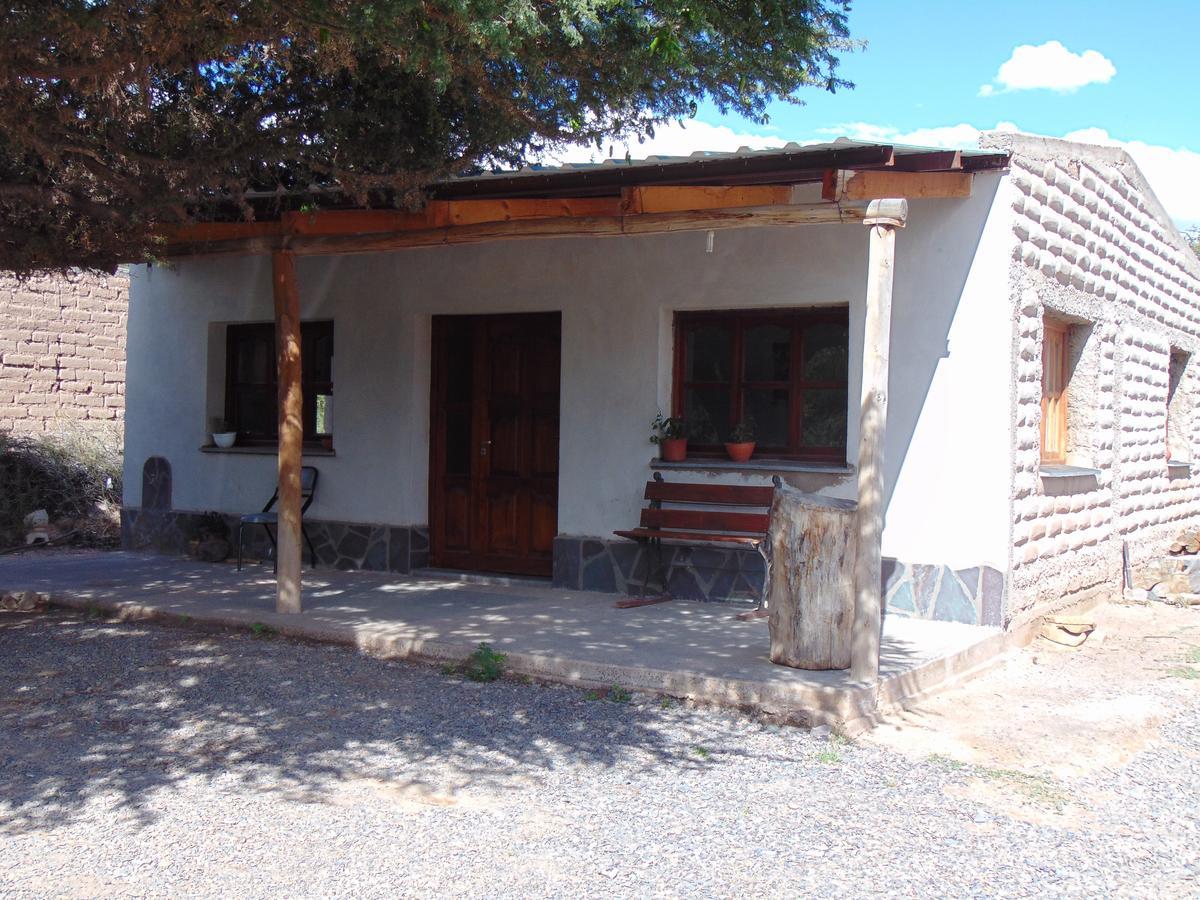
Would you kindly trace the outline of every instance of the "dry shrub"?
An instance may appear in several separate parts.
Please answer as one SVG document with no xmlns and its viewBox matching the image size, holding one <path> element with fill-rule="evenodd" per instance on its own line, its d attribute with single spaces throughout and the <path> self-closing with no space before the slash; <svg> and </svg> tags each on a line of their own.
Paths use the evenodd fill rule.
<svg viewBox="0 0 1200 900">
<path fill-rule="evenodd" d="M 74 531 L 72 542 L 95 546 L 113 546 L 119 543 L 119 513 L 122 484 L 122 435 L 120 427 L 103 426 L 44 436 L 18 435 L 0 431 L 0 547 L 8 547 L 23 543 L 25 534 L 24 517 L 36 509 L 47 509 L 53 527 L 61 532 Z"/>
</svg>

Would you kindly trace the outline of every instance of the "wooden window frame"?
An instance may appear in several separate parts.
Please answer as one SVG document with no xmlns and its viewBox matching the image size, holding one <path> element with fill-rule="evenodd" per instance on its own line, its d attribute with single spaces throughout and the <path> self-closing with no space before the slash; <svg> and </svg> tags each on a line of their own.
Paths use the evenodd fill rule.
<svg viewBox="0 0 1200 900">
<path fill-rule="evenodd" d="M 278 386 L 275 339 L 275 325 L 271 323 L 230 323 L 226 327 L 225 417 L 231 428 L 239 432 L 238 443 L 245 446 L 275 446 L 278 442 Z M 268 434 L 245 431 L 237 420 L 235 397 L 240 383 L 236 379 L 237 345 L 248 339 L 263 339 L 269 336 L 272 344 L 271 364 L 268 368 L 268 381 L 259 386 L 269 387 L 275 411 Z M 316 380 L 314 373 L 313 348 L 321 337 L 330 337 L 330 376 L 332 372 L 334 325 L 333 319 L 301 322 L 302 385 L 303 403 L 303 440 L 306 446 L 319 446 L 321 436 L 316 433 L 317 394 L 333 395 L 333 380 Z"/>
<path fill-rule="evenodd" d="M 755 451 L 755 458 L 792 460 L 845 464 L 847 450 L 844 435 L 842 445 L 829 447 L 801 447 L 800 442 L 803 426 L 803 395 L 806 390 L 833 389 L 849 390 L 849 363 L 844 381 L 806 380 L 803 376 L 803 330 L 812 325 L 832 323 L 847 325 L 847 359 L 849 359 L 849 306 L 766 309 L 682 311 L 675 312 L 673 329 L 674 345 L 672 396 L 672 415 L 683 417 L 685 391 L 689 388 L 728 388 L 731 395 L 730 414 L 734 422 L 741 421 L 745 388 L 786 389 L 789 393 L 789 444 L 787 448 L 763 448 Z M 732 372 L 729 384 L 687 381 L 687 332 L 690 327 L 715 323 L 728 323 L 733 327 Z M 792 331 L 791 354 L 789 366 L 790 378 L 786 381 L 748 381 L 743 378 L 744 334 L 748 328 L 765 324 L 787 327 Z M 699 458 L 722 458 L 726 456 L 723 445 L 697 445 L 689 443 L 688 455 Z M 847 429 L 849 421 L 849 408 L 847 404 Z"/>
<path fill-rule="evenodd" d="M 1048 318 L 1043 320 L 1041 421 L 1040 438 L 1040 459 L 1043 464 L 1065 464 L 1069 431 L 1069 385 L 1070 323 Z M 1052 408 L 1053 398 L 1047 388 L 1050 374 L 1057 374 L 1060 386 L 1057 405 Z M 1049 359 L 1052 336 L 1058 336 L 1061 351 L 1059 360 Z M 1047 451 L 1048 435 L 1055 437 L 1055 446 L 1062 448 L 1057 452 Z"/>
</svg>

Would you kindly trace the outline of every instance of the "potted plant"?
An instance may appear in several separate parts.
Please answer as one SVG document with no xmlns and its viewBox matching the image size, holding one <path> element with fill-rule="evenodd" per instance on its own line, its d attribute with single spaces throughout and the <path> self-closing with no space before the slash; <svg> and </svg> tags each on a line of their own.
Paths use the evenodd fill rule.
<svg viewBox="0 0 1200 900">
<path fill-rule="evenodd" d="M 226 420 L 216 419 L 213 423 L 212 438 L 214 445 L 219 448 L 227 449 L 233 446 L 236 440 L 237 432 Z"/>
<path fill-rule="evenodd" d="M 730 439 L 725 444 L 726 451 L 730 459 L 736 462 L 744 462 L 750 459 L 756 445 L 754 424 L 752 420 L 744 420 L 735 425 L 730 434 Z"/>
<path fill-rule="evenodd" d="M 684 421 L 681 417 L 664 417 L 660 411 L 652 423 L 651 443 L 660 445 L 661 459 L 665 461 L 682 461 L 686 459 L 686 450 L 687 440 Z"/>
</svg>

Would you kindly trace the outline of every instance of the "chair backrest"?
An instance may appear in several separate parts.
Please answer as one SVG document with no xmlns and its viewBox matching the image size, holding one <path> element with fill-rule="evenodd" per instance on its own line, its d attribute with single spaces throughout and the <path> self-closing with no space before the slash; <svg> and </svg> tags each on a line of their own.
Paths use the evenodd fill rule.
<svg viewBox="0 0 1200 900">
<path fill-rule="evenodd" d="M 309 507 L 315 498 L 315 491 L 319 473 L 316 467 L 304 465 L 301 469 L 301 495 L 303 503 L 301 509 L 302 515 Z M 278 501 L 278 486 L 268 502 L 263 508 L 262 512 L 269 512 Z"/>
</svg>

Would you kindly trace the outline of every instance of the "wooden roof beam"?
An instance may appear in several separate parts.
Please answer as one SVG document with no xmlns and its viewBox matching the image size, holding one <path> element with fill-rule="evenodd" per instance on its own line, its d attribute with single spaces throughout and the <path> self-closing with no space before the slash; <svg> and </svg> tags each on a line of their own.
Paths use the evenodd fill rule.
<svg viewBox="0 0 1200 900">
<path fill-rule="evenodd" d="M 889 198 L 910 199 L 961 199 L 970 197 L 973 177 L 969 172 L 910 172 L 890 170 L 830 171 L 823 182 L 823 200 L 839 202 L 849 201 L 855 202 Z"/>
<path fill-rule="evenodd" d="M 202 255 L 261 254 L 285 250 L 297 255 L 323 255 L 393 251 L 400 249 L 518 239 L 568 237 L 599 237 L 781 225 L 824 224 L 862 221 L 865 205 L 823 203 L 817 203 L 675 211 L 609 216 L 582 216 L 524 219 L 373 233 L 344 233 L 273 235 L 225 241 L 174 244 L 168 253 L 174 256 Z"/>
</svg>

